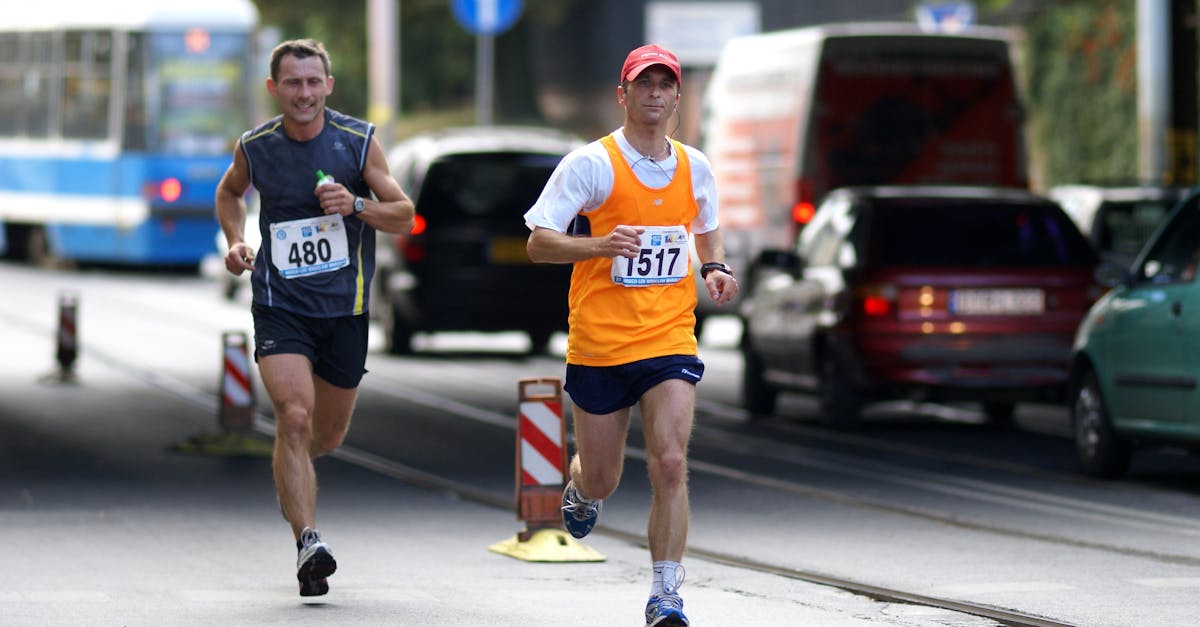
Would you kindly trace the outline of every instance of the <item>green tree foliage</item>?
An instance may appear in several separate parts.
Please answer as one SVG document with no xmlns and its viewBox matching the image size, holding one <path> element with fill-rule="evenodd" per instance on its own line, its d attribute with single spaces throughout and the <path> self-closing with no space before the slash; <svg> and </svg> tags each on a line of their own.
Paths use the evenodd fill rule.
<svg viewBox="0 0 1200 627">
<path fill-rule="evenodd" d="M 1075 182 L 1128 182 L 1137 179 L 1137 53 L 1135 3 L 1131 1 L 1078 0 L 1058 3 L 1038 11 L 1027 25 L 1024 49 L 1027 110 L 1032 140 L 1031 150 L 1039 164 L 1043 186 Z"/>
<path fill-rule="evenodd" d="M 474 104 L 476 37 L 454 21 L 450 0 L 394 0 L 399 8 L 400 50 L 400 108 L 404 117 L 444 115 L 448 111 L 470 111 Z M 322 0 L 255 0 L 260 11 L 262 24 L 279 27 L 284 39 L 310 37 L 324 42 L 332 57 L 335 88 L 328 105 L 347 114 L 365 117 L 368 103 L 366 0 L 355 0 L 345 3 Z M 539 119 L 533 92 L 528 46 L 530 23 L 558 19 L 576 0 L 524 0 L 522 17 L 513 28 L 495 38 L 496 121 L 535 121 Z"/>
<path fill-rule="evenodd" d="M 334 94 L 328 100 L 329 106 L 348 114 L 362 116 L 366 111 L 366 48 L 365 3 L 345 4 L 334 2 L 320 2 L 316 0 L 256 0 L 262 24 L 279 27 L 282 39 L 313 38 L 323 42 L 330 54 L 335 82 Z"/>
</svg>

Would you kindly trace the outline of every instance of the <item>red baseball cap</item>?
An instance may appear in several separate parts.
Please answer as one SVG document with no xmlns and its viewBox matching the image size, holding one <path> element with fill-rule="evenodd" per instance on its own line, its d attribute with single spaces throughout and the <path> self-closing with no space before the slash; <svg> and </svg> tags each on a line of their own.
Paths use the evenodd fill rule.
<svg viewBox="0 0 1200 627">
<path fill-rule="evenodd" d="M 629 53 L 624 63 L 621 74 L 621 81 L 634 80 L 639 74 L 652 65 L 662 65 L 668 68 L 674 75 L 677 83 L 681 83 L 681 66 L 676 56 L 666 49 L 654 44 L 649 44 L 637 48 Z"/>
</svg>

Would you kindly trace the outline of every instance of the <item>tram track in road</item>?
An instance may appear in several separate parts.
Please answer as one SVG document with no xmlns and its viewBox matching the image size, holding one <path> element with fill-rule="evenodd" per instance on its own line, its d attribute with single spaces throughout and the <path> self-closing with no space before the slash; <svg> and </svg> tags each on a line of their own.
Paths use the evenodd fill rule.
<svg viewBox="0 0 1200 627">
<path fill-rule="evenodd" d="M 993 620 L 999 624 L 1015 627 L 1069 627 L 1070 624 L 1009 609 L 935 597 L 868 584 L 812 571 L 787 567 L 707 548 L 692 546 L 685 551 L 690 556 L 729 566 L 837 588 L 879 601 L 931 607 Z M 353 447 L 344 446 L 331 454 L 334 458 L 366 468 L 388 477 L 431 490 L 447 493 L 464 500 L 507 511 L 514 511 L 514 498 L 510 495 L 501 495 L 458 481 L 423 471 Z M 509 430 L 515 429 L 516 419 L 491 410 L 467 404 L 395 383 L 373 382 L 368 386 L 373 393 L 381 393 L 441 411 Z M 646 535 L 632 533 L 601 524 L 593 532 L 640 547 L 647 547 Z M 712 464 L 701 463 L 700 471 L 729 477 L 731 469 Z M 645 460 L 645 451 L 631 446 L 626 452 L 629 457 Z M 731 475 L 736 478 L 743 476 L 735 471 Z"/>
<path fill-rule="evenodd" d="M 768 459 L 774 462 L 860 479 L 863 483 L 888 484 L 966 502 L 976 502 L 1035 514 L 1096 523 L 1127 529 L 1134 533 L 1174 534 L 1188 538 L 1200 538 L 1200 524 L 1190 517 L 1162 514 L 1137 508 L 1112 505 L 962 476 L 953 476 L 870 459 L 871 455 L 848 455 L 697 424 L 693 438 L 693 453 L 688 465 L 691 471 L 789 494 L 859 508 L 891 513 L 967 530 L 1157 561 L 1166 564 L 1200 566 L 1200 556 L 1168 553 L 1003 525 L 989 520 L 973 520 L 961 514 L 885 499 L 826 489 L 811 484 L 748 471 L 738 467 L 707 461 L 696 455 L 697 444 L 749 459 Z M 439 395 L 397 379 L 386 379 L 386 373 L 377 373 L 374 379 L 364 385 L 373 392 L 511 431 L 515 429 L 514 417 Z M 1079 478 L 1022 465 L 873 440 L 862 436 L 820 433 L 824 436 L 851 442 L 871 452 L 881 448 L 932 457 L 1058 481 L 1080 482 Z M 628 457 L 645 460 L 645 450 L 631 446 L 627 450 Z M 482 374 L 459 368 L 459 376 L 476 381 Z M 700 400 L 706 411 L 724 407 Z"/>
<path fill-rule="evenodd" d="M 766 427 L 791 437 L 798 437 L 854 447 L 876 453 L 896 454 L 1006 472 L 1062 481 L 1080 481 L 1079 475 L 1053 471 L 1022 463 L 983 457 L 876 438 L 853 433 L 799 424 L 789 421 L 771 423 Z M 749 413 L 744 409 L 716 402 L 697 399 L 697 411 L 717 419 L 724 425 L 743 423 L 749 420 Z"/>
<path fill-rule="evenodd" d="M 780 576 L 834 587 L 884 601 L 934 607 L 982 617 L 1007 625 L 1062 625 L 1054 620 L 983 604 L 974 604 L 883 587 L 811 570 L 796 569 L 703 546 L 692 546 L 689 556 Z M 436 370 L 443 360 L 428 359 L 416 381 L 406 380 L 386 367 L 376 368 L 364 384 L 364 392 L 420 405 L 442 414 L 451 415 L 510 431 L 515 429 L 515 416 L 494 409 L 497 405 L 488 401 L 474 402 L 467 396 L 438 393 Z M 702 458 L 692 460 L 692 471 L 859 508 L 880 509 L 942 524 L 962 526 L 962 521 L 936 511 L 911 508 L 748 471 Z M 365 468 L 400 481 L 490 507 L 513 511 L 512 493 L 504 494 L 416 468 L 358 448 L 347 446 L 331 455 L 336 459 Z M 84 336 L 81 353 L 152 387 L 175 396 L 201 410 L 198 414 L 215 415 L 220 401 L 214 391 L 181 380 L 119 353 L 118 344 L 99 344 Z M 711 446 L 710 440 L 720 443 L 725 453 L 737 456 L 760 455 L 768 440 L 703 426 L 696 431 L 704 446 Z M 480 380 L 486 371 L 494 373 L 496 365 L 477 366 L 450 358 L 453 386 L 463 381 L 479 380 L 479 393 L 488 398 L 508 387 L 494 379 Z M 40 321 L 25 312 L 7 313 L 0 311 L 0 319 L 10 323 L 9 328 L 53 339 L 52 321 Z M 1122 547 L 1065 543 L 1062 538 L 1017 535 L 1018 537 L 1192 565 L 1189 557 L 1131 552 Z M 598 533 L 643 547 L 647 541 L 643 535 L 601 525 Z M 274 425 L 266 415 L 255 412 L 254 430 L 271 437 Z M 645 451 L 631 446 L 629 457 L 644 460 Z M 796 457 L 797 450 L 779 449 L 780 458 Z M 528 363 L 512 361 L 512 371 L 527 370 Z M 1012 534 L 1002 529 L 970 526 L 981 531 Z M 710 413 L 714 408 L 702 401 L 701 410 Z M 500 379 L 508 374 L 501 370 Z"/>
<path fill-rule="evenodd" d="M 919 491 L 940 494 L 967 501 L 976 501 L 1031 512 L 1102 523 L 1143 533 L 1174 534 L 1190 538 L 1200 537 L 1200 524 L 1193 517 L 1164 514 L 1131 507 L 1108 504 L 958 475 L 929 471 L 874 459 L 870 454 L 856 455 L 834 452 L 810 446 L 780 442 L 757 436 L 748 436 L 713 427 L 696 426 L 693 442 L 710 442 L 728 451 L 785 464 L 844 475 L 875 483 L 891 484 Z M 1200 566 L 1200 557 L 1143 550 L 967 520 L 960 516 L 885 500 L 850 496 L 784 480 L 738 471 L 732 479 L 838 503 L 897 513 L 953 526 L 1009 536 L 1156 560 L 1165 563 Z M 1078 477 L 1043 471 L 1022 465 L 998 462 L 840 433 L 819 433 L 820 438 L 833 438 L 843 443 L 852 442 L 868 451 L 888 450 L 955 461 L 968 466 L 979 466 L 1059 481 L 1082 482 Z M 725 466 L 714 466 L 705 470 L 712 474 L 728 473 Z"/>
<path fill-rule="evenodd" d="M 790 568 L 716 550 L 697 546 L 688 549 L 688 554 L 696 558 L 782 577 L 834 587 L 881 601 L 931 607 L 979 617 L 1016 627 L 1059 627 L 1067 624 L 1021 612 L 985 605 L 940 598 L 877 586 L 816 572 Z M 424 489 L 445 493 L 466 501 L 511 512 L 515 508 L 512 494 L 500 494 L 418 469 L 356 447 L 344 446 L 331 454 L 333 458 Z M 177 398 L 209 415 L 214 415 L 220 406 L 218 394 L 159 371 L 146 368 L 85 340 L 80 347 L 86 356 L 147 386 Z M 481 407 L 399 385 L 389 380 L 371 384 L 369 392 L 400 396 L 407 401 L 427 406 L 438 411 L 508 429 L 515 429 L 515 418 Z M 52 331 L 21 316 L 0 312 L 0 319 L 9 323 L 9 328 L 36 335 L 52 337 Z M 630 533 L 601 524 L 596 529 L 596 533 L 644 548 L 647 541 L 644 535 Z M 255 411 L 252 425 L 255 431 L 266 436 L 274 436 L 273 420 L 261 412 Z M 644 459 L 645 452 L 631 447 L 629 457 Z M 699 472 L 713 472 L 718 467 L 700 462 Z"/>
</svg>

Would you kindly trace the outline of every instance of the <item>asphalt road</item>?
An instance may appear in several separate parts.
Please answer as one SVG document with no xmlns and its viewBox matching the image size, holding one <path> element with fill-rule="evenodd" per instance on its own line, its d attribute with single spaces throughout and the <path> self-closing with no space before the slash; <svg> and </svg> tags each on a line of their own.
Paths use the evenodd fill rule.
<svg viewBox="0 0 1200 627">
<path fill-rule="evenodd" d="M 487 550 L 521 528 L 511 511 L 516 380 L 561 373 L 561 357 L 526 357 L 519 337 L 423 337 L 419 354 L 401 359 L 373 351 L 348 444 L 336 457 L 320 460 L 320 527 L 340 562 L 329 597 L 306 603 L 296 595 L 293 543 L 275 504 L 268 460 L 179 454 L 170 448 L 194 435 L 215 432 L 221 331 L 250 328 L 246 304 L 220 302 L 214 283 L 195 277 L 45 271 L 0 264 L 0 282 L 13 297 L 0 301 L 0 526 L 9 540 L 0 590 L 2 624 L 263 624 L 278 623 L 442 625 L 638 625 L 648 588 L 648 558 L 643 543 L 648 491 L 635 427 L 623 485 L 605 507 L 600 529 L 584 542 L 608 558 L 603 563 L 533 564 Z M 1018 432 L 990 432 L 970 408 L 879 406 L 862 429 L 852 433 L 830 432 L 814 424 L 811 399 L 786 397 L 776 418 L 751 423 L 736 405 L 740 357 L 719 324 L 705 336 L 701 352 L 707 364 L 692 449 L 693 516 L 684 597 L 694 625 L 992 625 L 996 621 L 924 605 L 883 602 L 811 582 L 832 579 L 1043 617 L 1052 625 L 1191 625 L 1200 605 L 1199 463 L 1178 454 L 1139 454 L 1128 480 L 1098 483 L 1075 474 L 1060 407 L 1021 407 Z M 67 289 L 80 295 L 77 383 L 54 381 L 56 297 Z M 260 395 L 258 424 L 265 429 L 269 411 Z"/>
</svg>

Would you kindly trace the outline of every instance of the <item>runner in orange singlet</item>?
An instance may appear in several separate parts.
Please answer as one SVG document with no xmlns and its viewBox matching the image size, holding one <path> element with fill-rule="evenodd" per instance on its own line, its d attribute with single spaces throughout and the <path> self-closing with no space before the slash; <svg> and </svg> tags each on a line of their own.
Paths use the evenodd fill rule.
<svg viewBox="0 0 1200 627">
<path fill-rule="evenodd" d="M 688 528 L 687 449 L 694 418 L 695 386 L 704 374 L 694 331 L 697 296 L 690 260 L 691 244 L 699 257 L 708 295 L 718 306 L 734 299 L 739 285 L 726 265 L 718 224 L 715 186 L 707 158 L 696 149 L 668 138 L 667 128 L 678 104 L 681 73 L 676 55 L 654 44 L 630 51 L 623 67 L 616 95 L 626 114 L 623 128 L 566 156 L 525 218 L 532 231 L 526 248 L 534 262 L 574 263 L 569 299 L 569 330 L 565 389 L 573 400 L 576 449 L 563 499 L 564 525 L 574 537 L 584 537 L 595 525 L 603 499 L 612 494 L 620 482 L 632 406 L 639 406 L 647 450 L 647 467 L 653 491 L 648 533 L 654 576 L 645 612 L 647 625 L 688 625 L 678 589 L 684 578 L 682 560 Z"/>
</svg>

